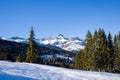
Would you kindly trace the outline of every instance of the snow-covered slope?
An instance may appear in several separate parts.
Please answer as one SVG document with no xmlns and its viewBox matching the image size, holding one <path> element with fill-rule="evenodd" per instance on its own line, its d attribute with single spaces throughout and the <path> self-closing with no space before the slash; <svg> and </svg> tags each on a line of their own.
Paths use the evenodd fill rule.
<svg viewBox="0 0 120 80">
<path fill-rule="evenodd" d="M 55 54 L 56 57 L 63 59 L 68 59 L 72 61 L 73 61 L 73 58 L 71 57 L 66 57 L 60 54 L 55 53 L 57 54 Z M 49 55 L 42 55 L 41 58 L 44 59 L 52 59 L 54 56 L 55 55 L 47 54 Z"/>
<path fill-rule="evenodd" d="M 40 44 L 52 46 L 55 46 L 63 49 L 69 51 L 74 51 L 75 52 L 81 50 L 79 49 L 84 49 L 85 43 L 85 41 L 77 37 L 75 37 L 67 38 L 60 34 L 57 36 L 49 37 L 45 39 L 41 38 L 43 39 L 36 39 L 36 42 Z M 24 42 L 24 43 L 28 41 L 27 39 L 16 37 L 6 38 L 2 37 L 1 39 L 12 41 L 19 42 Z"/>
<path fill-rule="evenodd" d="M 22 38 L 18 37 L 13 37 L 9 38 L 9 40 L 17 42 L 27 42 L 27 39 Z"/>
<path fill-rule="evenodd" d="M 18 42 L 22 42 L 26 43 L 27 41 L 28 40 L 23 38 L 17 37 L 13 37 L 9 38 L 1 37 L 1 39 L 5 40 Z"/>
<path fill-rule="evenodd" d="M 116 74 L 103 72 L 96 72 L 86 71 L 76 70 L 61 68 L 49 66 L 36 64 L 24 63 L 17 63 L 2 61 L 0 61 L 0 80 L 120 80 L 120 74 Z"/>
</svg>

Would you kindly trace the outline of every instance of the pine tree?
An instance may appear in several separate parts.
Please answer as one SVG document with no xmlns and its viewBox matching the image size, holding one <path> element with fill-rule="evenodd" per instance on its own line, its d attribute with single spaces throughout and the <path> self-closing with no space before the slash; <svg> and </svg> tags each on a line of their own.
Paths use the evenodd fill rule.
<svg viewBox="0 0 120 80">
<path fill-rule="evenodd" d="M 115 34 L 114 41 L 114 52 L 115 56 L 114 63 L 114 70 L 115 72 L 119 72 L 120 74 L 120 33 L 116 36 Z"/>
<path fill-rule="evenodd" d="M 84 62 L 83 58 L 84 60 L 83 54 L 83 50 L 81 50 L 76 54 L 75 59 L 75 68 L 78 69 L 83 70 L 84 68 Z"/>
<path fill-rule="evenodd" d="M 95 66 L 94 60 L 93 47 L 93 40 L 92 35 L 90 31 L 89 30 L 86 36 L 86 42 L 85 49 L 84 50 L 80 50 L 80 52 L 76 55 L 75 60 L 75 68 L 77 69 L 90 70 L 94 70 Z"/>
<path fill-rule="evenodd" d="M 16 62 L 22 62 L 22 57 L 20 53 L 16 59 Z"/>
<path fill-rule="evenodd" d="M 9 58 L 8 53 L 4 53 L 3 56 L 3 60 L 9 60 Z"/>
<path fill-rule="evenodd" d="M 107 71 L 108 69 L 109 62 L 110 58 L 109 49 L 107 44 L 107 40 L 106 35 L 103 29 L 99 29 L 97 36 L 98 34 L 97 38 L 98 37 L 97 39 L 96 46 L 97 47 L 95 56 L 96 60 L 95 58 L 96 67 L 98 71 Z"/>
<path fill-rule="evenodd" d="M 92 35 L 90 31 L 89 30 L 86 36 L 86 43 L 84 51 L 84 58 L 85 64 L 84 68 L 87 70 L 94 70 L 94 60 L 93 47 L 93 39 Z"/>
<path fill-rule="evenodd" d="M 97 41 L 99 41 L 98 37 L 98 33 L 97 30 L 95 30 L 93 38 L 93 51 L 94 57 L 95 69 L 93 70 L 99 70 L 98 68 L 97 61 L 98 63 L 99 54 L 98 56 L 99 50 L 100 45 L 99 47 L 100 43 Z"/>
<path fill-rule="evenodd" d="M 35 37 L 34 39 L 35 34 L 34 33 L 33 27 L 31 27 L 30 34 L 29 42 L 28 43 L 28 47 L 26 55 L 26 62 L 35 63 L 39 63 L 40 62 L 40 58 L 38 52 L 39 48 L 36 42 L 35 41 Z"/>
<path fill-rule="evenodd" d="M 95 30 L 93 37 L 92 44 L 91 45 L 92 59 L 91 57 L 93 66 L 92 68 L 94 68 L 92 70 L 102 71 L 106 71 L 110 69 L 108 69 L 109 63 L 107 62 L 110 62 L 110 56 L 108 47 L 106 35 L 103 29 L 99 29 L 98 31 Z"/>
<path fill-rule="evenodd" d="M 115 57 L 114 53 L 114 49 L 113 45 L 112 36 L 110 32 L 109 32 L 107 40 L 109 51 L 110 57 L 109 62 L 109 66 L 108 64 L 109 70 L 107 71 L 111 72 L 112 72 L 112 71 L 114 64 L 114 55 Z"/>
<path fill-rule="evenodd" d="M 86 44 L 84 50 L 81 51 L 76 55 L 75 60 L 75 67 L 76 69 L 89 70 L 104 71 L 112 72 L 113 70 L 113 69 L 118 72 L 120 72 L 120 66 L 119 68 L 120 64 L 120 32 L 119 35 L 116 36 L 114 42 L 114 48 L 113 45 L 112 36 L 110 32 L 107 37 L 103 29 L 99 29 L 98 31 L 95 31 L 93 37 L 92 36 L 92 35 L 89 30 L 86 36 Z"/>
</svg>

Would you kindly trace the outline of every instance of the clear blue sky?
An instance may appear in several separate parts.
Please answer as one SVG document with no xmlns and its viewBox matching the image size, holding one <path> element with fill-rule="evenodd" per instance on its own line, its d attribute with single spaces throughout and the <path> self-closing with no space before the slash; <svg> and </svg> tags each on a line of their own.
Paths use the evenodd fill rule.
<svg viewBox="0 0 120 80">
<path fill-rule="evenodd" d="M 0 0 L 0 36 L 8 37 L 17 36 L 25 38 L 28 38 L 29 34 L 30 27 L 33 26 L 35 31 L 36 37 L 37 38 L 39 38 L 57 35 L 60 34 L 62 34 L 67 37 L 73 36 L 77 36 L 81 38 L 85 38 L 85 36 L 88 30 L 90 30 L 92 33 L 95 29 L 102 28 L 106 31 L 107 34 L 110 31 L 113 35 L 118 33 L 120 30 L 120 0 Z"/>
</svg>

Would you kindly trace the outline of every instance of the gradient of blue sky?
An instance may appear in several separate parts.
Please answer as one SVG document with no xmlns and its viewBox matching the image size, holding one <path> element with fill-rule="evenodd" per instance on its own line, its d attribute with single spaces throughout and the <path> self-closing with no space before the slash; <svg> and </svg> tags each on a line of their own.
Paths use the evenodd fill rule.
<svg viewBox="0 0 120 80">
<path fill-rule="evenodd" d="M 120 0 L 0 0 L 0 36 L 8 37 L 17 36 L 25 38 L 28 38 L 29 34 L 30 27 L 33 26 L 34 26 L 35 33 L 37 38 L 52 36 L 60 34 L 66 35 L 64 36 L 68 37 L 73 36 L 77 36 L 81 38 L 85 38 L 86 32 L 89 30 L 93 32 L 95 29 L 102 28 L 106 31 L 106 33 L 110 31 L 113 35 L 118 33 L 120 30 Z"/>
</svg>

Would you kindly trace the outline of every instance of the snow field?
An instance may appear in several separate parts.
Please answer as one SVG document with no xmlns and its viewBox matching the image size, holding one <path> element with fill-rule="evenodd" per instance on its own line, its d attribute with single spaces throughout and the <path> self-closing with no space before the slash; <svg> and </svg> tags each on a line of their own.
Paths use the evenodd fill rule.
<svg viewBox="0 0 120 80">
<path fill-rule="evenodd" d="M 76 70 L 61 68 L 55 67 L 44 65 L 36 64 L 26 63 L 10 62 L 4 61 L 0 61 L 0 78 L 1 78 L 0 80 L 120 80 L 120 74 L 116 74 L 104 72 L 96 72 L 88 71 Z"/>
</svg>

